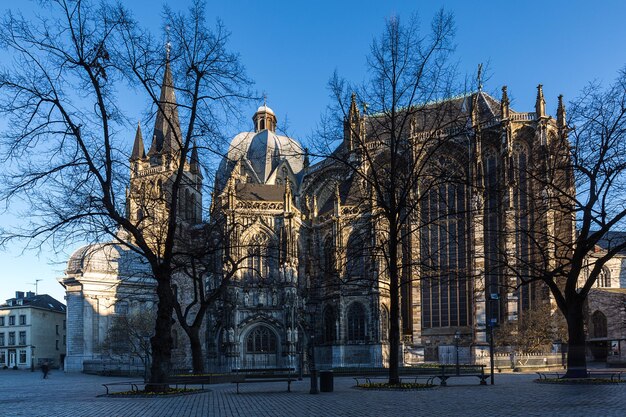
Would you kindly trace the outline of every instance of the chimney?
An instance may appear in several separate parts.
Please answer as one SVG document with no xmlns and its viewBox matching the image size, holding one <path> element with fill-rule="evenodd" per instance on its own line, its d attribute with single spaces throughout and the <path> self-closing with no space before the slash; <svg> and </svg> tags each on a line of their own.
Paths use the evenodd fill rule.
<svg viewBox="0 0 626 417">
<path fill-rule="evenodd" d="M 30 298 L 35 296 L 35 293 L 31 291 L 28 291 L 26 294 L 26 298 Z"/>
<path fill-rule="evenodd" d="M 16 291 L 16 297 L 14 298 L 19 299 L 23 299 L 24 297 L 24 292 L 20 291 Z"/>
</svg>

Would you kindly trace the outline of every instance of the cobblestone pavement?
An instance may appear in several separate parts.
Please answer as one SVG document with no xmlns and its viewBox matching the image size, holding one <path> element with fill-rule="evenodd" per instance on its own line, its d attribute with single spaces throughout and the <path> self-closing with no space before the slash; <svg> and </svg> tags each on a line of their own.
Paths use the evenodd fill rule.
<svg viewBox="0 0 626 417">
<path fill-rule="evenodd" d="M 242 393 L 237 395 L 233 384 L 212 385 L 210 392 L 170 398 L 109 398 L 96 396 L 105 393 L 101 383 L 124 381 L 131 379 L 75 374 L 65 374 L 60 371 L 53 371 L 49 379 L 43 380 L 40 372 L 0 370 L 0 416 L 147 416 L 356 416 L 475 416 L 626 416 L 626 384 L 585 386 L 535 384 L 531 374 L 504 374 L 496 376 L 496 386 L 480 386 L 474 378 L 449 379 L 449 386 L 422 391 L 363 391 L 353 388 L 354 382 L 351 378 L 335 378 L 335 392 L 309 395 L 309 380 L 292 383 L 292 393 L 286 393 L 286 383 L 254 383 L 240 386 Z"/>
</svg>

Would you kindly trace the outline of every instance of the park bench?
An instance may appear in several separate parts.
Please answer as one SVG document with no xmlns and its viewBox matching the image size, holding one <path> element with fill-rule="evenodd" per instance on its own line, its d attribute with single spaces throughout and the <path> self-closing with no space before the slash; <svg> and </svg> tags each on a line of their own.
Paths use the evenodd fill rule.
<svg viewBox="0 0 626 417">
<path fill-rule="evenodd" d="M 621 377 L 624 371 L 595 370 L 588 370 L 586 375 L 590 378 L 606 378 L 612 381 L 621 381 Z M 562 378 L 566 375 L 564 373 L 556 372 L 537 372 L 540 380 L 544 380 L 552 378 Z"/>
<path fill-rule="evenodd" d="M 588 370 L 587 373 L 589 378 L 608 378 L 612 381 L 621 381 L 621 377 L 623 373 L 622 371 L 597 370 Z"/>
<path fill-rule="evenodd" d="M 109 395 L 110 391 L 110 389 L 114 389 L 118 387 L 124 386 L 125 387 L 129 387 L 131 391 L 140 391 L 139 386 L 145 387 L 145 383 L 142 379 L 141 381 L 132 381 L 118 382 L 102 384 L 105 387 L 106 391 L 106 395 Z M 121 390 L 117 391 L 115 392 L 120 392 Z"/>
<path fill-rule="evenodd" d="M 485 365 L 440 365 L 439 370 L 435 377 L 440 379 L 440 386 L 447 386 L 447 379 L 455 377 L 478 377 L 480 380 L 480 385 L 487 385 L 486 379 L 489 377 L 484 371 Z"/>
<path fill-rule="evenodd" d="M 237 369 L 232 369 L 232 373 L 234 377 L 233 383 L 237 384 L 237 394 L 239 394 L 239 384 L 250 383 L 277 382 L 287 382 L 288 387 L 287 391 L 291 393 L 291 382 L 298 380 L 294 368 L 239 368 Z"/>
<path fill-rule="evenodd" d="M 337 375 L 346 374 L 352 374 L 357 386 L 361 386 L 361 380 L 368 384 L 371 384 L 373 380 L 388 380 L 389 370 L 386 368 L 357 368 L 355 369 L 347 369 L 337 372 Z M 435 377 L 434 372 L 435 368 L 404 367 L 400 367 L 398 371 L 400 378 L 400 382 L 405 381 L 410 381 L 416 383 L 421 379 L 426 380 L 426 384 L 432 384 Z"/>
<path fill-rule="evenodd" d="M 177 388 L 181 386 L 186 389 L 188 385 L 200 385 L 204 390 L 204 385 L 212 384 L 212 379 L 210 375 L 170 375 L 167 379 L 168 384 L 175 386 Z"/>
</svg>

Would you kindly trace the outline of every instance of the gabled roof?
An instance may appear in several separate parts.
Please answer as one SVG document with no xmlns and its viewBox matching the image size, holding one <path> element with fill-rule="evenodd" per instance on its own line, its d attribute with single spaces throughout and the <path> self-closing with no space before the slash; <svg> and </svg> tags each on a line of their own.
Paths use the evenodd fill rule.
<svg viewBox="0 0 626 417">
<path fill-rule="evenodd" d="M 40 294 L 22 298 L 14 298 L 7 300 L 7 303 L 0 305 L 0 309 L 4 309 L 16 307 L 32 307 L 44 309 L 62 313 L 66 313 L 66 306 L 62 303 L 47 294 Z"/>
</svg>

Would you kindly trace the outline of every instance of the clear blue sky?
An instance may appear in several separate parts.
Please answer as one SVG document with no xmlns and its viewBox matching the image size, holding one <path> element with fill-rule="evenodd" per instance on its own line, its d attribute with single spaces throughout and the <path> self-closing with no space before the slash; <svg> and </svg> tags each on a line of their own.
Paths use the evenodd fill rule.
<svg viewBox="0 0 626 417">
<path fill-rule="evenodd" d="M 626 63 L 626 24 L 626 2 L 616 0 L 599 2 L 579 1 L 382 1 L 242 1 L 208 1 L 210 15 L 221 18 L 232 34 L 230 47 L 241 54 L 241 58 L 258 91 L 267 93 L 269 106 L 273 108 L 281 122 L 289 118 L 289 135 L 306 142 L 329 100 L 326 84 L 334 69 L 351 81 L 361 81 L 365 75 L 365 58 L 373 37 L 380 33 L 385 19 L 393 15 L 408 18 L 411 13 L 418 12 L 425 26 L 441 6 L 455 14 L 457 30 L 457 59 L 463 73 L 473 73 L 479 63 L 488 63 L 489 73 L 483 88 L 499 97 L 501 85 L 508 85 L 513 108 L 520 111 L 533 111 L 537 83 L 543 83 L 549 112 L 554 115 L 557 95 L 564 93 L 566 100 L 572 98 L 591 80 L 610 82 Z M 34 290 L 33 281 L 40 278 L 39 291 L 63 300 L 63 289 L 55 280 L 63 274 L 65 258 L 75 247 L 65 248 L 58 256 L 47 250 L 39 254 L 31 252 L 19 256 L 20 248 L 16 246 L 0 254 L 0 301 L 12 296 L 16 290 Z M 144 24 L 156 32 L 162 28 L 159 0 L 123 0 Z M 0 9 L 21 8 L 28 11 L 35 7 L 34 2 L 0 0 Z M 169 1 L 174 9 L 187 7 L 189 0 Z M 136 111 L 138 120 L 146 104 L 140 103 Z M 251 117 L 256 105 L 241 110 Z M 129 141 L 134 137 L 134 131 L 128 131 Z M 238 129 L 250 129 L 251 122 Z M 15 220 L 4 216 L 3 223 Z"/>
</svg>

